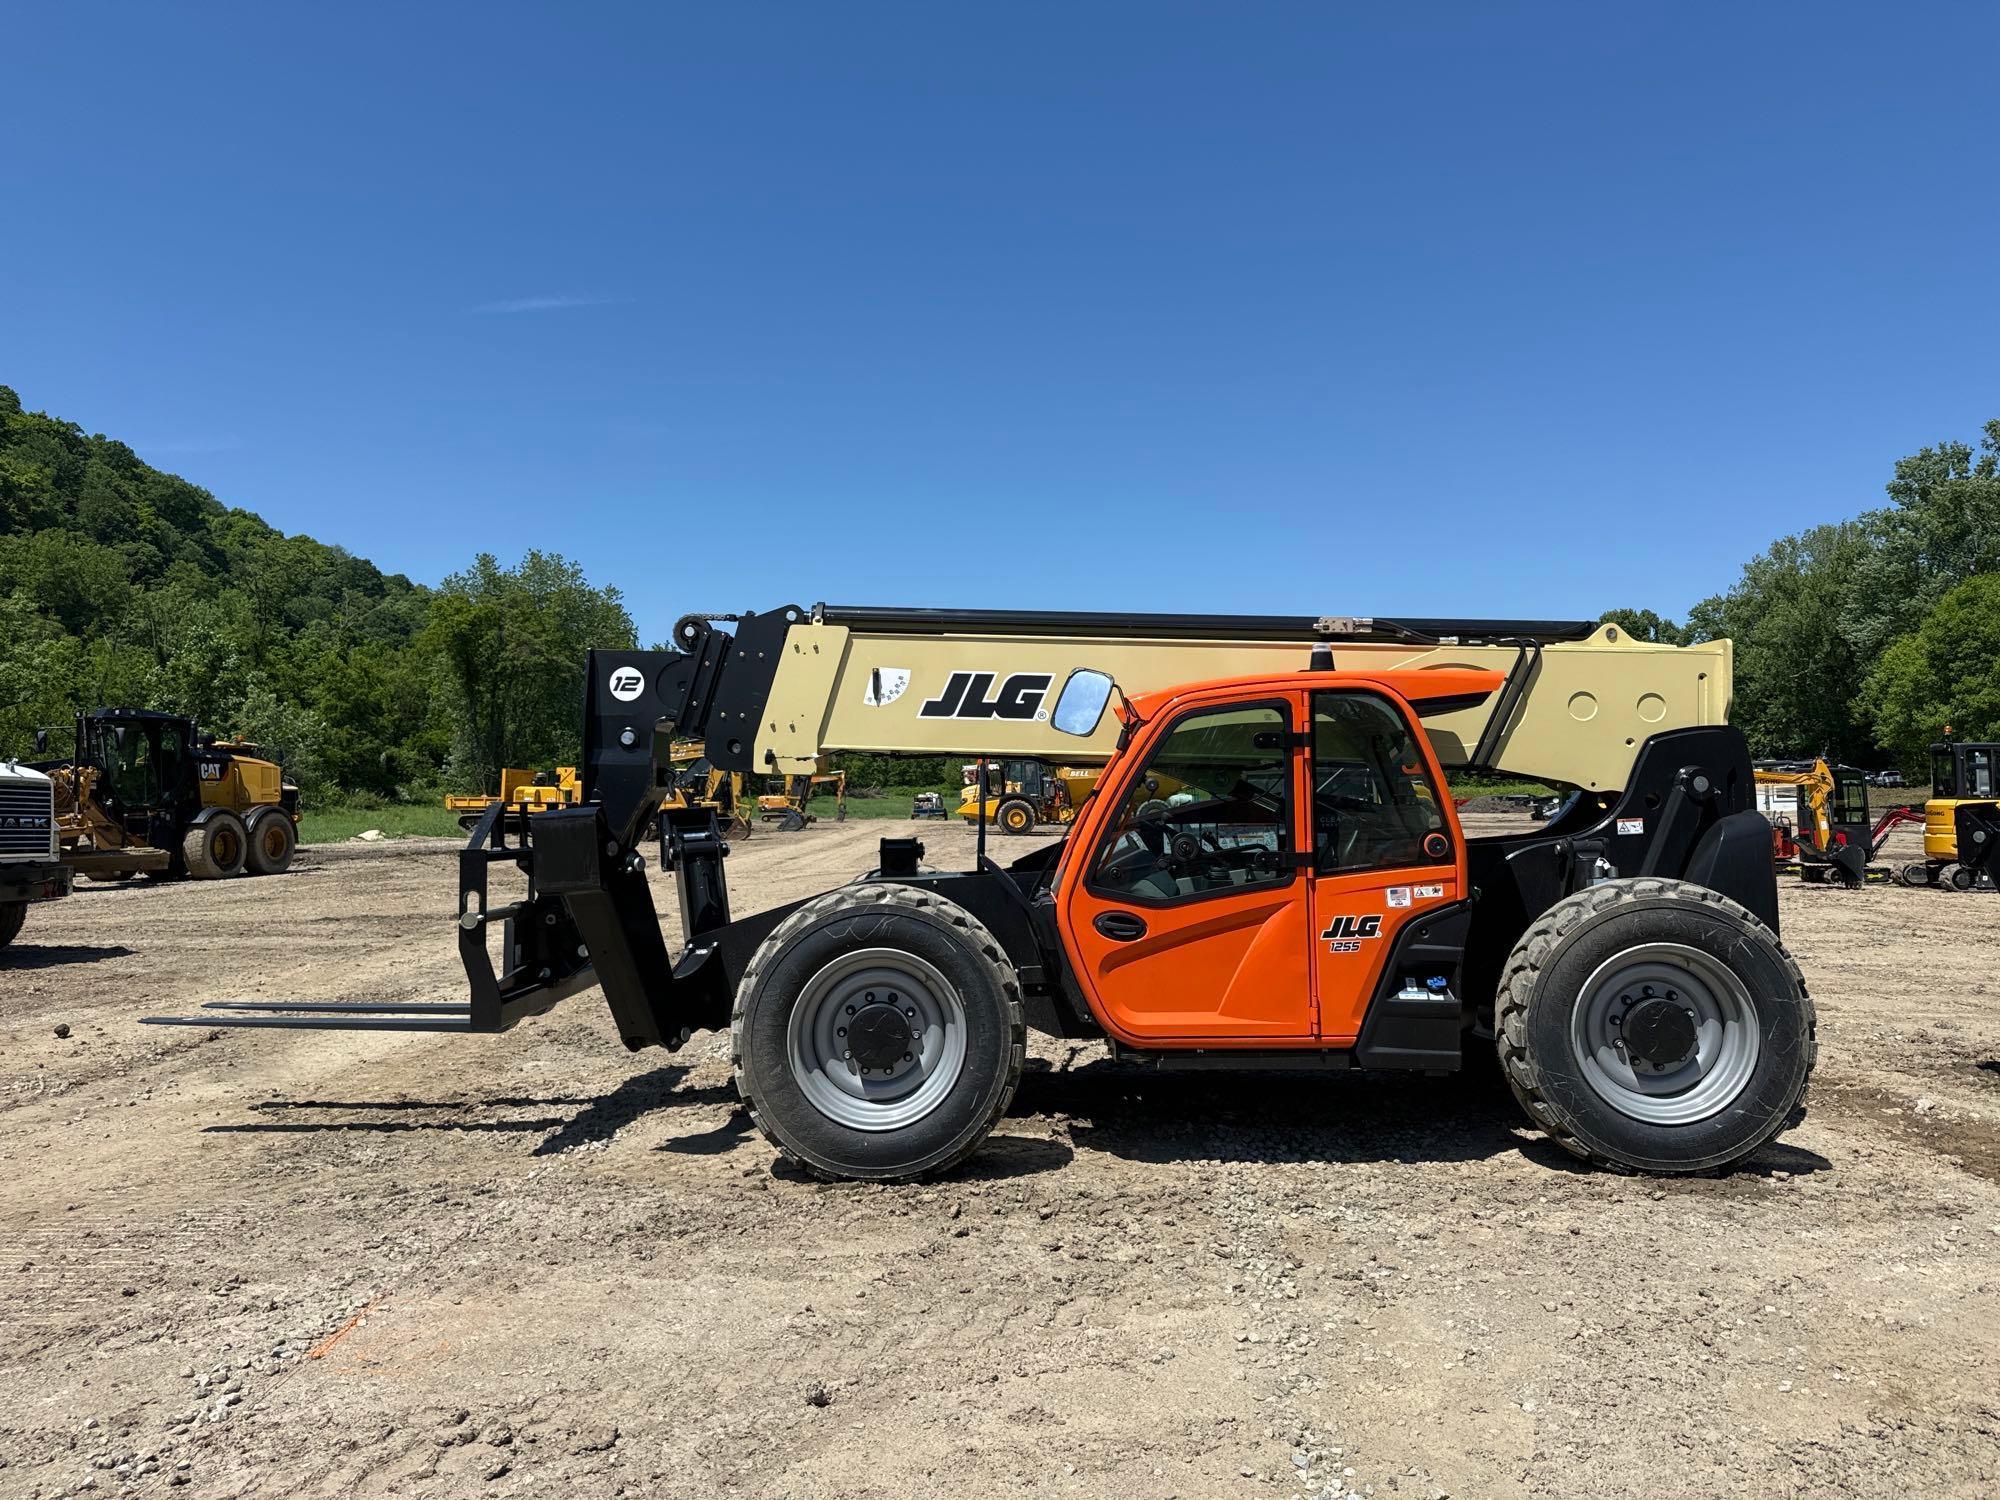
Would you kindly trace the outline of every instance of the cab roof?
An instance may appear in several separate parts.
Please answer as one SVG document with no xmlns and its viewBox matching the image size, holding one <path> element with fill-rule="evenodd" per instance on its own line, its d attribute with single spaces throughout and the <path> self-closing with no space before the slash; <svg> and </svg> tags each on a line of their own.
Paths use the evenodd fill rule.
<svg viewBox="0 0 2000 1500">
<path fill-rule="evenodd" d="M 1500 690 L 1508 675 L 1495 669 L 1444 667 L 1361 670 L 1303 670 L 1276 674 L 1208 679 L 1139 695 L 1130 700 L 1143 718 L 1149 719 L 1181 698 L 1221 691 L 1236 693 L 1311 691 L 1335 689 L 1386 689 L 1413 704 L 1420 716 L 1469 708 Z"/>
</svg>

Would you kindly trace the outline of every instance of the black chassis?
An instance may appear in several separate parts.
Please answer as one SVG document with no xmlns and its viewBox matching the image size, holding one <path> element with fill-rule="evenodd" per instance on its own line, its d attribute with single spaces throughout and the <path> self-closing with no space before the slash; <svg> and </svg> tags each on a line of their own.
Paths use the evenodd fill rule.
<svg viewBox="0 0 2000 1500">
<path fill-rule="evenodd" d="M 489 809 L 460 854 L 459 945 L 471 992 L 465 1004 L 229 1004 L 230 1017 L 161 1018 L 175 1024 L 500 1032 L 596 983 L 628 1049 L 681 1046 L 696 1032 L 727 1028 L 734 994 L 759 944 L 803 901 L 732 919 L 724 865 L 729 851 L 712 811 L 660 807 L 672 785 L 671 740 L 703 734 L 711 761 L 723 770 L 754 770 L 750 732 L 761 712 L 785 633 L 804 613 L 794 608 L 741 618 L 733 636 L 690 616 L 675 626 L 682 652 L 592 651 L 586 682 L 584 802 L 537 814 L 512 844 L 498 809 Z M 1403 927 L 1355 1048 L 1268 1053 L 1182 1051 L 1130 1055 L 1163 1066 L 1347 1066 L 1444 1071 L 1459 1068 L 1466 1032 L 1490 1033 L 1493 996 L 1506 955 L 1535 918 L 1565 896 L 1600 879 L 1652 875 L 1689 880 L 1728 895 L 1777 930 L 1777 891 L 1766 821 L 1755 809 L 1751 760 L 1739 730 L 1718 726 L 1666 731 L 1643 744 L 1627 786 L 1614 803 L 1580 794 L 1540 830 L 1467 841 L 1471 897 Z M 1046 1034 L 1080 1039 L 1102 1035 L 1070 970 L 1057 928 L 1052 884 L 1060 843 L 1003 866 L 985 856 L 971 872 L 925 869 L 918 840 L 888 838 L 872 879 L 924 886 L 961 905 L 988 926 L 1019 970 L 1029 1025 Z M 669 953 L 646 876 L 648 847 L 677 878 L 683 947 Z M 513 865 L 527 880 L 522 898 L 498 906 L 489 900 L 489 870 Z M 605 686 L 616 669 L 641 672 L 646 688 L 632 701 L 613 700 Z M 1423 999 L 1406 996 L 1408 976 L 1422 979 Z M 489 934 L 500 926 L 498 967 Z"/>
</svg>

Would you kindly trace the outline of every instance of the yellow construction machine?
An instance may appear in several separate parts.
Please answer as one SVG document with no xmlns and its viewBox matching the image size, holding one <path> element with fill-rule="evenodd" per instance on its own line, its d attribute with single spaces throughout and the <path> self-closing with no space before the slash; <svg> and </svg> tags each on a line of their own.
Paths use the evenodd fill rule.
<svg viewBox="0 0 2000 1500">
<path fill-rule="evenodd" d="M 830 793 L 836 800 L 835 822 L 844 822 L 846 817 L 846 772 L 820 770 L 815 772 L 789 775 L 781 779 L 782 790 L 758 796 L 757 803 L 759 821 L 774 824 L 782 831 L 799 831 L 817 819 L 809 810 L 809 803 L 816 796 Z"/>
<path fill-rule="evenodd" d="M 508 768 L 501 770 L 499 795 L 447 795 L 444 800 L 446 809 L 457 814 L 460 827 L 468 831 L 476 827 L 486 811 L 497 803 L 505 805 L 516 820 L 548 808 L 573 805 L 581 801 L 581 790 L 575 766 L 558 766 L 553 772 Z"/>
<path fill-rule="evenodd" d="M 1890 871 L 1873 863 L 1894 827 L 1919 821 L 1914 809 L 1896 806 L 1874 821 L 1870 808 L 1866 773 L 1854 767 L 1829 764 L 1823 757 L 1811 761 L 1761 762 L 1754 769 L 1758 809 L 1772 825 L 1772 855 L 1778 868 L 1809 883 L 1834 882 L 1851 887 L 1890 879 Z"/>
<path fill-rule="evenodd" d="M 147 710 L 103 709 L 77 715 L 72 760 L 43 764 L 51 779 L 62 861 L 80 876 L 99 881 L 121 881 L 139 873 L 157 877 L 219 878 L 239 874 L 276 874 L 288 869 L 298 845 L 298 789 L 257 745 L 199 735 L 193 722 L 182 716 Z"/>
<path fill-rule="evenodd" d="M 713 811 L 726 841 L 735 842 L 749 837 L 755 825 L 739 810 L 746 800 L 746 778 L 742 773 L 721 771 L 708 759 L 704 745 L 698 740 L 673 741 L 669 758 L 673 786 L 662 797 L 662 808 Z"/>
<path fill-rule="evenodd" d="M 957 814 L 969 825 L 984 821 L 1007 835 L 1030 835 L 1038 825 L 1068 825 L 1095 786 L 1101 768 L 1094 766 L 1050 766 L 1039 760 L 1013 758 L 970 763 L 963 768 L 965 782 Z"/>
<path fill-rule="evenodd" d="M 1905 885 L 1946 886 L 1956 890 L 1995 889 L 2000 871 L 2000 742 L 1945 741 L 1932 745 L 1932 787 L 1923 813 L 1925 859 L 1903 865 L 1896 874 Z"/>
</svg>

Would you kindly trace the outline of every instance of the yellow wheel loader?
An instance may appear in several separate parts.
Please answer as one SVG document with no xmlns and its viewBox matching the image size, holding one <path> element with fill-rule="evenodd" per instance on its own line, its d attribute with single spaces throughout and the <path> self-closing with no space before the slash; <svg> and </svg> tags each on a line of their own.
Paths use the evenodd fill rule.
<svg viewBox="0 0 2000 1500">
<path fill-rule="evenodd" d="M 983 821 L 1010 836 L 1030 835 L 1038 826 L 1070 824 L 1096 784 L 1098 767 L 1048 766 L 1039 760 L 1015 758 L 970 763 L 963 768 L 966 782 L 961 794 L 958 814 L 968 825 Z"/>
</svg>

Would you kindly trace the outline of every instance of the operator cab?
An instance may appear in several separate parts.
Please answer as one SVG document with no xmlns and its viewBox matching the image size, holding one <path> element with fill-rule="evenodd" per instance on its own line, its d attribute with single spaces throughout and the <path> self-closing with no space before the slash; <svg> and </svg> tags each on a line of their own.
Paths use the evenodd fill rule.
<svg viewBox="0 0 2000 1500">
<path fill-rule="evenodd" d="M 1939 799 L 1989 799 L 1996 797 L 1996 760 L 2000 760 L 2000 745 L 1986 743 L 1944 742 L 1932 746 L 1932 797 Z"/>
</svg>

